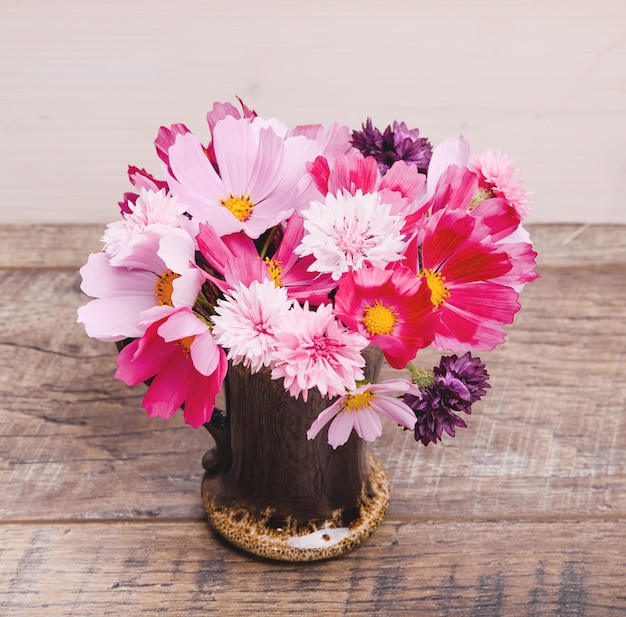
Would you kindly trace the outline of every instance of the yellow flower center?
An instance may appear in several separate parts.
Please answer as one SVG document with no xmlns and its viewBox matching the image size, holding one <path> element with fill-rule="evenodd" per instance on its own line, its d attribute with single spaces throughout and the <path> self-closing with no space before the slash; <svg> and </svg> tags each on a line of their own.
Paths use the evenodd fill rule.
<svg viewBox="0 0 626 617">
<path fill-rule="evenodd" d="M 191 357 L 190 356 L 190 347 L 195 337 L 193 334 L 192 336 L 186 337 L 177 341 L 177 344 L 182 347 L 184 353 L 187 358 Z"/>
<path fill-rule="evenodd" d="M 274 283 L 275 287 L 282 287 L 283 285 L 280 277 L 283 271 L 282 263 L 280 261 L 266 257 L 265 259 L 266 265 L 267 263 L 269 273 Z"/>
<path fill-rule="evenodd" d="M 238 197 L 230 194 L 228 199 L 221 199 L 220 203 L 230 211 L 239 221 L 244 222 L 249 218 L 255 205 L 251 200 L 251 196 L 242 194 Z"/>
<path fill-rule="evenodd" d="M 371 408 L 371 401 L 375 400 L 376 396 L 370 390 L 366 390 L 364 393 L 352 394 L 347 395 L 343 405 L 343 411 L 349 412 L 352 411 L 358 412 L 363 408 Z"/>
<path fill-rule="evenodd" d="M 155 294 L 159 306 L 167 305 L 168 306 L 173 306 L 171 298 L 173 291 L 173 283 L 180 275 L 168 269 L 158 278 L 155 284 Z"/>
<path fill-rule="evenodd" d="M 434 272 L 433 269 L 425 269 L 418 275 L 421 277 L 425 277 L 428 286 L 431 292 L 431 302 L 435 308 L 443 305 L 446 303 L 445 298 L 451 297 L 449 289 L 445 284 L 445 278 L 441 272 Z"/>
<path fill-rule="evenodd" d="M 380 300 L 376 300 L 373 306 L 366 305 L 364 308 L 365 315 L 363 323 L 367 331 L 372 335 L 382 334 L 383 335 L 390 334 L 398 320 L 399 314 L 393 310 L 393 306 L 390 307 L 384 306 Z"/>
</svg>

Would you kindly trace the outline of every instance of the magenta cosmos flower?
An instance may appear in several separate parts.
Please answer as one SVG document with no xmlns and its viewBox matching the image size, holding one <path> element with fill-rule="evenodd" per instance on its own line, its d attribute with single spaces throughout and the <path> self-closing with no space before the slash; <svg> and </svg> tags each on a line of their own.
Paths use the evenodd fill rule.
<svg viewBox="0 0 626 617">
<path fill-rule="evenodd" d="M 200 250 L 213 274 L 209 273 L 208 277 L 224 294 L 239 283 L 248 285 L 254 280 L 261 281 L 271 279 L 277 287 L 285 287 L 289 298 L 301 302 L 308 301 L 314 306 L 328 300 L 328 295 L 338 284 L 327 274 L 321 274 L 308 270 L 315 259 L 311 256 L 298 257 L 294 249 L 299 245 L 304 233 L 303 219 L 294 212 L 284 227 L 280 226 L 273 231 L 279 246 L 267 256 L 261 257 L 255 244 L 249 237 L 240 232 L 226 235 L 220 237 L 210 225 L 201 224 L 197 239 Z"/>
<path fill-rule="evenodd" d="M 170 418 L 184 403 L 184 421 L 196 428 L 209 421 L 228 366 L 224 351 L 216 344 L 207 324 L 196 317 L 190 309 L 179 309 L 168 317 L 149 326 L 143 337 L 135 340 L 121 350 L 118 356 L 115 377 L 130 386 L 152 379 L 142 403 L 150 417 Z"/>
<path fill-rule="evenodd" d="M 215 166 L 211 162 L 199 140 L 183 127 L 174 127 L 169 132 L 162 130 L 157 141 L 160 150 L 167 148 L 168 184 L 172 193 L 186 206 L 196 230 L 201 222 L 210 223 L 219 235 L 242 231 L 255 240 L 265 231 L 283 221 L 296 209 L 301 207 L 297 185 L 305 172 L 305 162 L 317 154 L 317 143 L 302 137 L 285 137 L 276 132 L 272 124 L 257 118 L 238 118 L 228 115 L 214 125 L 212 146 L 215 154 Z"/>
<path fill-rule="evenodd" d="M 341 279 L 335 298 L 335 313 L 347 326 L 365 336 L 371 344 L 377 345 L 383 352 L 386 359 L 392 367 L 400 369 L 415 357 L 418 350 L 429 345 L 433 338 L 433 313 L 429 289 L 425 282 L 404 266 L 400 265 L 394 270 L 384 270 L 377 268 L 369 268 L 349 272 Z"/>
<path fill-rule="evenodd" d="M 284 315 L 280 326 L 275 333 L 275 346 L 272 356 L 272 379 L 283 378 L 285 389 L 296 399 L 301 393 L 306 402 L 309 388 L 316 387 L 325 396 L 334 397 L 349 389 L 356 387 L 356 382 L 365 378 L 362 369 L 366 363 L 360 352 L 368 345 L 367 339 L 356 332 L 351 331 L 341 324 L 333 315 L 331 305 L 321 305 L 313 312 L 305 302 L 304 308 L 297 303 Z"/>
<path fill-rule="evenodd" d="M 388 417 L 398 424 L 410 430 L 414 429 L 417 420 L 413 411 L 400 397 L 409 393 L 418 396 L 420 391 L 415 385 L 404 379 L 393 379 L 380 383 L 367 383 L 338 398 L 332 405 L 320 413 L 307 432 L 308 439 L 314 439 L 325 425 L 332 420 L 328 430 L 328 442 L 334 449 L 346 443 L 353 429 L 364 441 L 372 441 L 382 434 L 381 415 Z"/>
<path fill-rule="evenodd" d="M 512 269 L 508 254 L 491 242 L 489 228 L 480 220 L 461 209 L 452 210 L 442 209 L 428 218 L 419 237 L 424 239 L 419 243 L 415 238 L 408 246 L 404 263 L 426 282 L 429 289 L 432 308 L 438 319 L 433 345 L 438 349 L 460 352 L 470 347 L 481 350 L 490 350 L 504 341 L 503 325 L 511 323 L 515 314 L 519 309 L 518 294 L 512 287 L 494 282 Z"/>
</svg>

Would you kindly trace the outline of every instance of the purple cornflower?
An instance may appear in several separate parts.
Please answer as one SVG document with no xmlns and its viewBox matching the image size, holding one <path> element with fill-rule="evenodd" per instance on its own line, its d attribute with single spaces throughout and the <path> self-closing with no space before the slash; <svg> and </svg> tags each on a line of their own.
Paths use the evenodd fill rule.
<svg viewBox="0 0 626 617">
<path fill-rule="evenodd" d="M 394 122 L 392 126 L 387 126 L 383 133 L 373 126 L 371 118 L 368 118 L 366 123 L 362 125 L 362 131 L 352 131 L 352 145 L 365 156 L 373 156 L 377 162 L 380 171 L 383 176 L 396 161 L 402 160 L 409 164 L 416 165 L 420 173 L 426 174 L 432 154 L 432 146 L 428 139 L 419 137 L 419 129 L 408 129 L 405 123 Z"/>
<path fill-rule="evenodd" d="M 431 377 L 417 383 L 421 393 L 420 397 L 406 394 L 402 400 L 416 413 L 417 421 L 414 431 L 415 441 L 421 441 L 423 445 L 440 441 L 444 430 L 449 436 L 454 436 L 456 427 L 466 427 L 466 423 L 457 413 L 471 414 L 471 406 L 483 396 L 490 385 L 487 381 L 489 377 L 484 365 L 478 357 L 474 357 L 468 352 L 460 358 L 455 355 L 442 357 L 439 366 L 434 368 Z"/>
</svg>

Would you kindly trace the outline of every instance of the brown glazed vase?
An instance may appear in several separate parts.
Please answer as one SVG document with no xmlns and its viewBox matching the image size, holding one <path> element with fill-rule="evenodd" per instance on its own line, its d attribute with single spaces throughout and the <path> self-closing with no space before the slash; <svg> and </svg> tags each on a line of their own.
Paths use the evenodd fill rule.
<svg viewBox="0 0 626 617">
<path fill-rule="evenodd" d="M 282 380 L 271 380 L 269 368 L 253 374 L 241 365 L 230 365 L 225 383 L 226 411 L 216 410 L 211 423 L 205 425 L 215 440 L 215 447 L 206 453 L 203 462 L 206 471 L 202 483 L 203 504 L 210 522 L 216 531 L 232 544 L 254 555 L 283 561 L 312 561 L 341 555 L 362 542 L 381 522 L 389 504 L 389 484 L 383 468 L 361 439 L 353 433 L 347 443 L 334 450 L 327 442 L 325 429 L 313 440 L 307 440 L 306 432 L 319 413 L 331 403 L 314 389 L 310 390 L 307 402 L 291 397 L 284 389 Z M 368 348 L 364 352 L 367 361 L 366 378 L 375 382 L 382 364 L 382 354 L 378 348 Z"/>
</svg>

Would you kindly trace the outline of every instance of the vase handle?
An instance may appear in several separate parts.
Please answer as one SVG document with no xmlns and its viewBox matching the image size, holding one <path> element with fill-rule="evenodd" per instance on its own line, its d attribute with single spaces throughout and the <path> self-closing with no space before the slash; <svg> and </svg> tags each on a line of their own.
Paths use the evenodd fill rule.
<svg viewBox="0 0 626 617">
<path fill-rule="evenodd" d="M 214 408 L 210 422 L 203 424 L 215 441 L 215 445 L 205 453 L 202 460 L 202 464 L 205 471 L 211 475 L 215 475 L 226 472 L 230 468 L 232 461 L 232 455 L 230 433 L 230 420 L 227 411 L 218 408 Z"/>
</svg>

